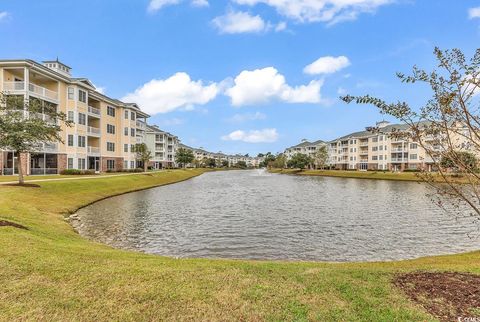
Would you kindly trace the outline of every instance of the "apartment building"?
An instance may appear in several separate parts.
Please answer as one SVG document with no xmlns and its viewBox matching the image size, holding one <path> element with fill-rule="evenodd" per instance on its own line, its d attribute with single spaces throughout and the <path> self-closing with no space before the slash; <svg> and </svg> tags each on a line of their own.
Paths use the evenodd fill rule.
<svg viewBox="0 0 480 322">
<path fill-rule="evenodd" d="M 180 141 L 177 136 L 162 130 L 158 126 L 154 125 L 147 125 L 145 133 L 145 142 L 148 148 L 151 151 L 153 159 L 150 162 L 150 166 L 155 169 L 170 168 L 174 168 L 178 166 L 176 159 L 176 153 L 180 145 Z"/>
<path fill-rule="evenodd" d="M 390 137 L 389 133 L 395 130 L 403 131 L 408 130 L 408 126 L 404 124 L 391 124 L 385 121 L 377 122 L 376 127 L 380 129 L 377 133 L 368 128 L 364 131 L 354 132 L 329 142 L 329 153 L 330 165 L 337 169 L 346 170 L 383 170 L 398 171 L 424 169 L 431 171 L 434 167 L 434 162 L 425 152 L 418 143 L 395 139 Z"/>
<path fill-rule="evenodd" d="M 328 146 L 326 145 L 328 144 L 321 140 L 319 140 L 312 142 L 307 141 L 309 140 L 303 139 L 300 143 L 294 146 L 287 148 L 284 153 L 287 160 L 291 159 L 295 154 L 304 154 L 309 156 L 314 157 L 318 149 L 319 149 L 324 146 Z"/>
<path fill-rule="evenodd" d="M 71 68 L 58 60 L 52 61 L 46 61 L 39 63 L 32 60 L 0 60 L 0 91 L 8 95 L 17 95 L 29 100 L 34 98 L 54 105 L 58 111 L 64 112 L 74 124 L 71 128 L 62 124 L 62 132 L 63 142 L 52 142 L 39 146 L 38 150 L 31 154 L 18 156 L 13 151 L 0 151 L 0 169 L 2 175 L 9 175 L 18 173 L 18 158 L 24 158 L 24 173 L 32 175 L 43 174 L 56 174 L 65 169 L 93 170 L 97 172 L 103 172 L 109 170 L 118 171 L 137 167 L 136 156 L 133 150 L 135 144 L 145 142 L 146 119 L 150 116 L 142 111 L 136 104 L 122 102 L 98 92 L 93 84 L 86 78 L 76 78 L 71 76 Z M 43 118 L 47 120 L 48 116 L 43 114 Z"/>
<path fill-rule="evenodd" d="M 299 144 L 285 150 L 285 155 L 289 160 L 296 152 L 313 156 L 319 147 L 325 145 L 327 146 L 329 157 L 329 165 L 334 168 L 340 170 L 359 170 L 363 171 L 372 170 L 382 170 L 399 171 L 421 169 L 432 171 L 435 167 L 434 161 L 418 143 L 405 141 L 392 138 L 389 134 L 396 129 L 401 131 L 408 130 L 408 126 L 404 124 L 391 124 L 385 121 L 376 122 L 375 128 L 381 129 L 378 131 L 372 131 L 372 127 L 368 127 L 363 131 L 354 132 L 328 142 L 318 141 L 313 142 L 303 141 Z"/>
<path fill-rule="evenodd" d="M 214 159 L 219 167 L 225 162 L 228 162 L 228 167 L 234 167 L 241 161 L 245 162 L 248 167 L 257 168 L 263 160 L 263 158 L 253 157 L 246 156 L 237 154 L 235 155 L 228 155 L 224 153 L 220 152 L 217 153 L 209 152 L 202 148 L 194 148 L 180 143 L 180 147 L 187 149 L 192 151 L 194 156 L 197 161 L 201 162 L 206 159 Z"/>
</svg>

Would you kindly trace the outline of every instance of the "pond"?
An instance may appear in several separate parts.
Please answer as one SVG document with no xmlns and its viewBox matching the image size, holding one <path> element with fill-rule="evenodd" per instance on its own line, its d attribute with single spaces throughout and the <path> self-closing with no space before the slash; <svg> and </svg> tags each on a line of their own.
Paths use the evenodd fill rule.
<svg viewBox="0 0 480 322">
<path fill-rule="evenodd" d="M 101 201 L 80 210 L 71 222 L 78 232 L 83 236 L 115 247 L 174 257 L 191 257 L 325 261 L 367 261 L 407 259 L 430 255 L 448 254 L 480 249 L 480 238 L 476 235 L 477 226 L 466 210 L 464 216 L 455 216 L 438 208 L 427 195 L 430 188 L 422 183 L 342 178 L 292 176 L 268 173 L 262 170 L 228 171 L 208 173 L 184 182 L 118 196 Z"/>
</svg>

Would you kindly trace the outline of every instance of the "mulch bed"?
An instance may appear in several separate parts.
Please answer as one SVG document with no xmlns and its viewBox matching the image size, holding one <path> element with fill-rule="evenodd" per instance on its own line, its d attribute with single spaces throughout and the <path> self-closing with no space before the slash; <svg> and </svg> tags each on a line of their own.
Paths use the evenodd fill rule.
<svg viewBox="0 0 480 322">
<path fill-rule="evenodd" d="M 442 321 L 456 321 L 460 318 L 464 319 L 469 318 L 480 318 L 480 275 L 475 275 L 466 273 L 446 272 L 416 272 L 399 275 L 394 279 L 394 284 L 405 292 L 409 298 L 422 306 L 431 314 Z"/>
<path fill-rule="evenodd" d="M 20 229 L 28 230 L 28 228 L 22 225 L 7 221 L 3 220 L 0 220 L 0 227 L 4 227 L 8 226 Z"/>
</svg>

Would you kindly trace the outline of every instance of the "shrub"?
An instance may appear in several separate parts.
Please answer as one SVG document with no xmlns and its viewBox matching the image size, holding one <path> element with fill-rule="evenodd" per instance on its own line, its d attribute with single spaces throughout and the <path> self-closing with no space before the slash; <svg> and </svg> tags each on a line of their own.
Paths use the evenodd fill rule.
<svg viewBox="0 0 480 322">
<path fill-rule="evenodd" d="M 420 172 L 420 170 L 418 169 L 405 169 L 404 172 Z"/>
<path fill-rule="evenodd" d="M 94 175 L 95 173 L 95 171 L 93 170 L 88 170 L 70 169 L 65 169 L 60 172 L 61 175 Z"/>
</svg>

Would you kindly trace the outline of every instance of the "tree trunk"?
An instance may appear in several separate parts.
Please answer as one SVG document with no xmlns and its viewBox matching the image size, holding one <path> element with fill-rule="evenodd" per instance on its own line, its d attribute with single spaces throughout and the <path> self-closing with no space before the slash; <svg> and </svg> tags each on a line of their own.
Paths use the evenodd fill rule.
<svg viewBox="0 0 480 322">
<path fill-rule="evenodd" d="M 18 175 L 19 185 L 23 185 L 24 183 L 23 165 L 21 154 L 20 152 L 16 152 L 17 156 L 18 163 L 17 168 L 18 166 L 18 171 L 19 177 Z"/>
<path fill-rule="evenodd" d="M 144 172 L 147 172 L 148 168 L 148 160 L 147 163 L 145 160 L 144 163 Z"/>
</svg>

